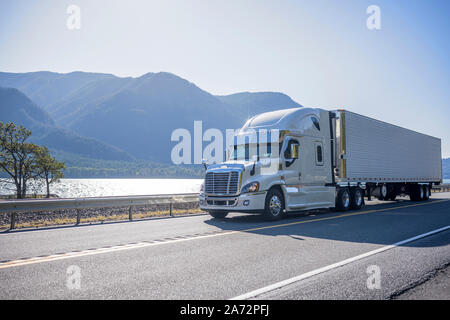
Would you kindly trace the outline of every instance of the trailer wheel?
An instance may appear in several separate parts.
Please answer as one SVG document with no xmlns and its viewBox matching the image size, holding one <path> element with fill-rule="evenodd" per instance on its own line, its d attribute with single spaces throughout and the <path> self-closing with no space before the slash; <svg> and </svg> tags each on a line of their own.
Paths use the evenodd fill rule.
<svg viewBox="0 0 450 320">
<path fill-rule="evenodd" d="M 336 201 L 336 207 L 338 211 L 344 211 L 349 210 L 350 206 L 351 199 L 349 189 L 347 188 L 340 188 L 337 194 Z"/>
<path fill-rule="evenodd" d="M 421 201 L 425 200 L 425 192 L 424 188 L 425 190 L 424 186 L 420 185 L 418 186 L 419 188 L 418 195 L 419 201 Z"/>
<path fill-rule="evenodd" d="M 390 184 L 388 186 L 388 192 L 387 199 L 385 200 L 395 201 L 395 200 L 397 196 L 397 190 L 395 186 L 396 185 Z"/>
<path fill-rule="evenodd" d="M 284 202 L 284 198 L 282 193 L 278 188 L 273 188 L 268 191 L 265 202 L 265 208 L 263 212 L 264 219 L 271 221 L 281 219 L 284 214 L 285 207 Z"/>
<path fill-rule="evenodd" d="M 381 200 L 387 200 L 388 198 L 388 188 L 386 184 L 384 184 L 380 186 L 379 196 L 378 199 Z"/>
<path fill-rule="evenodd" d="M 413 201 L 419 201 L 423 200 L 423 189 L 421 185 L 418 184 L 414 184 L 410 186 L 409 195 L 410 193 L 410 200 Z"/>
<path fill-rule="evenodd" d="M 430 190 L 429 186 L 424 186 L 425 197 L 424 199 L 425 201 L 429 200 L 430 196 Z"/>
<path fill-rule="evenodd" d="M 223 211 L 209 211 L 209 214 L 213 217 L 218 219 L 222 219 L 226 217 L 228 213 L 229 212 Z"/>
<path fill-rule="evenodd" d="M 364 199 L 362 189 L 358 187 L 354 187 L 356 188 L 351 188 L 350 195 L 350 207 L 353 209 L 357 210 L 361 209 L 364 204 Z"/>
</svg>

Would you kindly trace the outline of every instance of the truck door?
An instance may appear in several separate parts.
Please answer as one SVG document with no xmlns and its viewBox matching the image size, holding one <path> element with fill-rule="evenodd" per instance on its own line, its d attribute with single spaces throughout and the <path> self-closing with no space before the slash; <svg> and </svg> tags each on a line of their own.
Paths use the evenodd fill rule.
<svg viewBox="0 0 450 320">
<path fill-rule="evenodd" d="M 299 196 L 300 196 L 299 189 L 300 177 L 301 173 L 300 166 L 300 158 L 302 155 L 302 150 L 303 148 L 300 137 L 289 136 L 285 138 L 281 155 L 283 171 L 283 174 L 285 178 L 286 196 L 287 196 L 286 203 L 286 207 L 288 208 L 293 205 L 297 205 L 300 201 Z"/>
<path fill-rule="evenodd" d="M 304 140 L 305 149 L 302 155 L 300 163 L 301 171 L 300 187 L 301 195 L 301 203 L 306 207 L 311 208 L 329 206 L 333 206 L 334 195 L 326 185 L 329 178 L 329 167 L 325 161 L 325 153 L 323 139 L 309 137 Z"/>
<path fill-rule="evenodd" d="M 333 206 L 334 196 L 333 190 L 326 186 L 328 177 L 328 173 L 329 167 L 327 166 L 323 141 L 318 138 L 304 136 L 300 138 L 292 136 L 286 138 L 283 150 L 283 173 L 285 177 L 287 200 L 286 205 L 289 210 L 316 208 Z M 292 145 L 298 144 L 298 158 L 293 157 L 292 152 Z"/>
</svg>

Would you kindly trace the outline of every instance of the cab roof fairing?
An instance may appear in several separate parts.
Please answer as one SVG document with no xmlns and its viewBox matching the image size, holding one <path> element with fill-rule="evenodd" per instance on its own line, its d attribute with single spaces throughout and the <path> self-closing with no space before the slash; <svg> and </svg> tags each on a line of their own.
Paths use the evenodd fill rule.
<svg viewBox="0 0 450 320">
<path fill-rule="evenodd" d="M 308 131 L 311 130 L 312 122 L 308 121 L 301 121 L 312 116 L 317 117 L 320 122 L 321 114 L 326 110 L 315 108 L 293 108 L 289 109 L 286 109 L 263 113 L 250 118 L 239 131 L 237 135 L 248 135 L 249 133 L 264 129 L 268 131 L 273 130 L 278 130 L 280 133 L 288 131 L 290 133 L 304 134 L 308 135 Z"/>
</svg>

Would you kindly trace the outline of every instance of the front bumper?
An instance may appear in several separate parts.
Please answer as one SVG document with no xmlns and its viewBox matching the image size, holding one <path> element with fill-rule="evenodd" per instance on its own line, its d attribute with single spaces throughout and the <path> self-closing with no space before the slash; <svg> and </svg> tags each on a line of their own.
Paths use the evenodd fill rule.
<svg viewBox="0 0 450 320">
<path fill-rule="evenodd" d="M 267 191 L 261 191 L 254 193 L 247 193 L 236 196 L 211 196 L 203 194 L 199 194 L 199 205 L 202 210 L 207 211 L 229 211 L 248 212 L 252 212 L 264 210 L 266 195 Z"/>
</svg>

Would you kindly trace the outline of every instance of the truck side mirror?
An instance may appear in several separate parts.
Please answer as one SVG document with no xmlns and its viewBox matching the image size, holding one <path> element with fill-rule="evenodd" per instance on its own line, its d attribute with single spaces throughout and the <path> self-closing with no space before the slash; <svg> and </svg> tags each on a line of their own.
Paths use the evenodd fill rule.
<svg viewBox="0 0 450 320">
<path fill-rule="evenodd" d="M 207 160 L 206 159 L 202 159 L 202 163 L 205 169 L 206 171 L 207 169 Z"/>
</svg>

